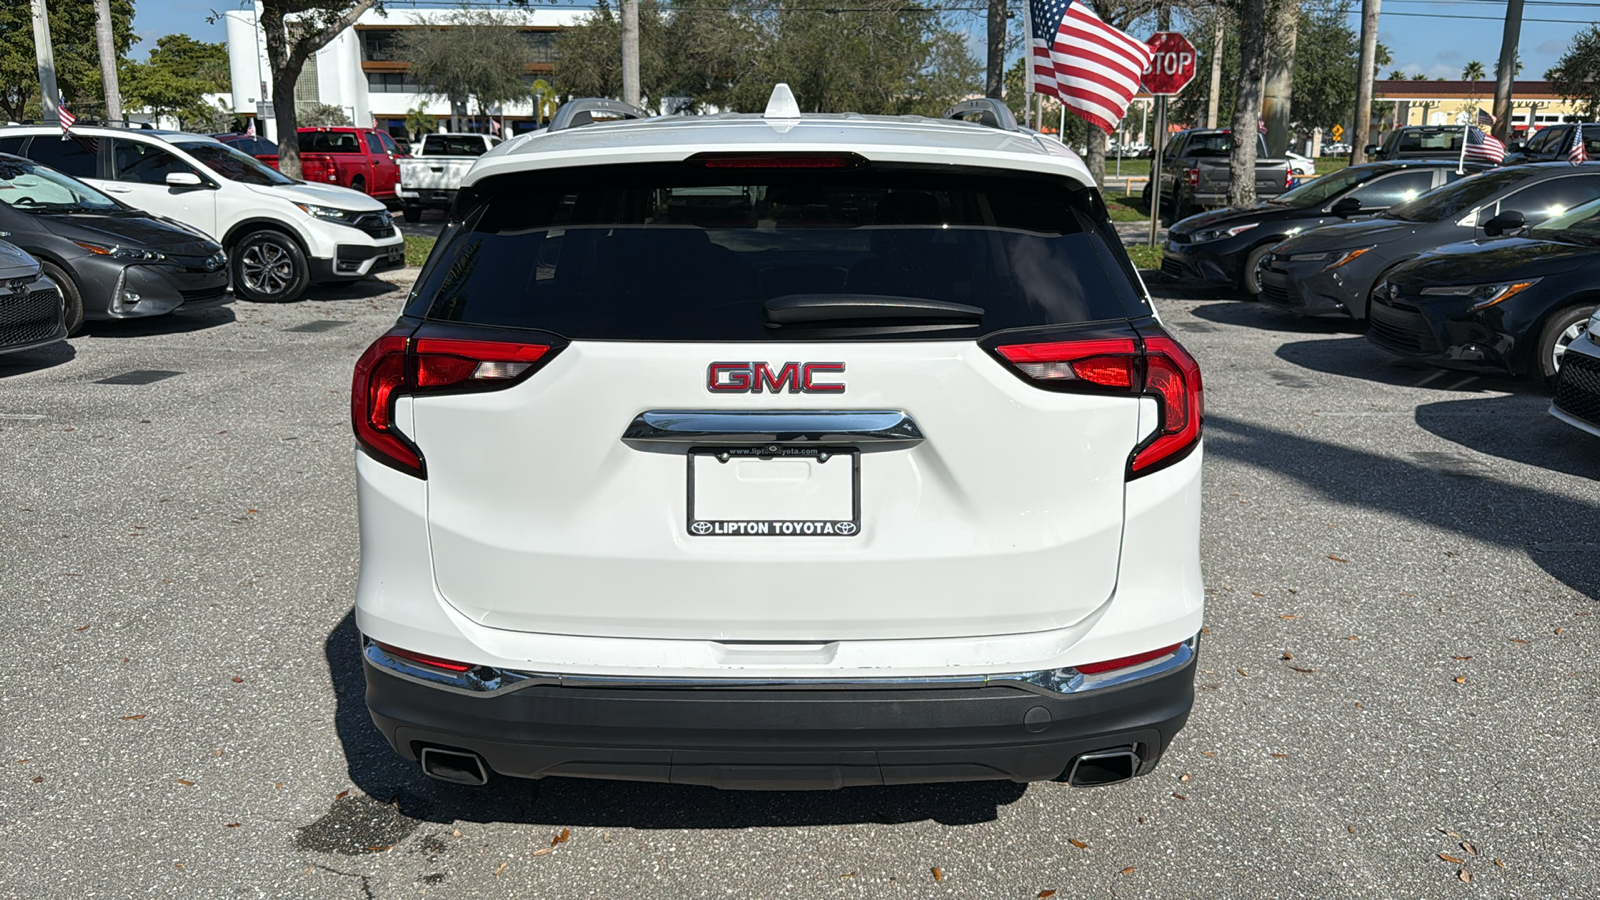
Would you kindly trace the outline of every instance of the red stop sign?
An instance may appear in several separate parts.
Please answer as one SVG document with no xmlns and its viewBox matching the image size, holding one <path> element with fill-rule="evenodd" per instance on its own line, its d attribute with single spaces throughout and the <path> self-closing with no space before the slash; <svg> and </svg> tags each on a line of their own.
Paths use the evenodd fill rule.
<svg viewBox="0 0 1600 900">
<path fill-rule="evenodd" d="M 1147 44 L 1154 52 L 1153 59 L 1141 78 L 1144 86 L 1152 95 L 1177 95 L 1196 75 L 1196 49 L 1180 32 L 1158 32 L 1150 38 Z"/>
</svg>

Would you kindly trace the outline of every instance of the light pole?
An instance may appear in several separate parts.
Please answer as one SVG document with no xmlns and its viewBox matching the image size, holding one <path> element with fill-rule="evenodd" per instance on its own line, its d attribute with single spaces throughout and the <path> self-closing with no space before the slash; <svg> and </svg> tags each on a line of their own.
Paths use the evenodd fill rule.
<svg viewBox="0 0 1600 900">
<path fill-rule="evenodd" d="M 60 98 L 55 76 L 55 69 L 46 0 L 31 0 L 33 30 L 36 48 L 36 55 L 41 91 L 41 108 L 47 120 L 55 121 L 59 118 L 58 105 Z"/>
</svg>

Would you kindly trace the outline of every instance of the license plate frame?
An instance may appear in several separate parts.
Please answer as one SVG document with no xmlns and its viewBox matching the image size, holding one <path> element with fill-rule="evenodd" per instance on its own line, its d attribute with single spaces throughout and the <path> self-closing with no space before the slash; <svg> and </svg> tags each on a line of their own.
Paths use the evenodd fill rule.
<svg viewBox="0 0 1600 900">
<path fill-rule="evenodd" d="M 385 263 L 403 262 L 405 253 L 404 245 L 402 244 L 387 248 L 385 255 Z"/>
<path fill-rule="evenodd" d="M 685 531 L 691 537 L 858 537 L 861 533 L 861 498 L 860 451 L 853 447 L 797 447 L 777 445 L 752 447 L 692 447 L 686 455 L 686 508 Z M 792 459 L 814 460 L 823 465 L 849 457 L 851 519 L 696 519 L 696 458 L 711 455 L 724 462 L 737 458 L 749 458 L 765 460 Z"/>
</svg>

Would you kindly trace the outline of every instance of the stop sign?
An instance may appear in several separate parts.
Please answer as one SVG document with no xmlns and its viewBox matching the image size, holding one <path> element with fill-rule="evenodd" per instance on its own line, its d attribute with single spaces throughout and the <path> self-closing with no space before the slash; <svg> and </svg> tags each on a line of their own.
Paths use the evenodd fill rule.
<svg viewBox="0 0 1600 900">
<path fill-rule="evenodd" d="M 1196 49 L 1180 32 L 1157 32 L 1146 43 L 1155 52 L 1152 61 L 1141 77 L 1144 86 L 1152 95 L 1177 95 L 1196 75 Z"/>
</svg>

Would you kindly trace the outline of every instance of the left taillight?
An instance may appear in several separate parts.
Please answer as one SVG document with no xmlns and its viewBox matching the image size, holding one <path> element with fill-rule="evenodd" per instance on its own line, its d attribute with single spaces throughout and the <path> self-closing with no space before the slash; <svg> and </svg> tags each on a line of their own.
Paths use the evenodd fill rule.
<svg viewBox="0 0 1600 900">
<path fill-rule="evenodd" d="M 412 337 L 408 328 L 398 327 L 375 340 L 360 357 L 354 369 L 351 397 L 352 426 L 359 445 L 378 461 L 419 478 L 426 478 L 426 467 L 421 452 L 395 426 L 393 419 L 396 400 L 401 396 L 442 392 L 459 393 L 501 389 L 519 382 L 550 357 L 553 347 L 545 344 L 436 337 Z"/>
<path fill-rule="evenodd" d="M 1203 421 L 1203 392 L 1199 365 L 1177 341 L 1157 329 L 1140 326 L 1140 336 L 1097 336 L 993 346 L 992 351 L 1027 381 L 1045 390 L 1070 392 L 1148 396 L 1157 401 L 1158 425 L 1155 432 L 1134 450 L 1128 465 L 1128 479 L 1148 474 L 1181 460 L 1199 443 Z"/>
</svg>

